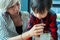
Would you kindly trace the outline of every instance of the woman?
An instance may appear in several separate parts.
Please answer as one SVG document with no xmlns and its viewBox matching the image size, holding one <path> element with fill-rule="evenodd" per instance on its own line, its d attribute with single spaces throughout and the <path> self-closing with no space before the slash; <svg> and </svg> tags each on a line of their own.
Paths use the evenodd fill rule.
<svg viewBox="0 0 60 40">
<path fill-rule="evenodd" d="M 29 38 L 30 37 L 39 35 L 43 32 L 43 28 L 45 27 L 37 27 L 43 24 L 38 24 L 33 26 L 35 27 L 32 28 L 30 28 L 32 29 L 22 34 L 20 33 L 22 35 L 18 35 L 18 34 L 15 29 L 17 27 L 21 27 L 22 23 L 21 13 L 19 11 L 20 5 L 19 4 L 19 0 L 1 0 L 0 5 L 0 40 L 25 40 Z M 2 2 L 2 3 L 1 4 L 1 2 Z M 22 30 L 22 29 L 21 28 L 21 30 Z M 21 32 L 21 31 L 20 30 L 20 32 Z"/>
</svg>

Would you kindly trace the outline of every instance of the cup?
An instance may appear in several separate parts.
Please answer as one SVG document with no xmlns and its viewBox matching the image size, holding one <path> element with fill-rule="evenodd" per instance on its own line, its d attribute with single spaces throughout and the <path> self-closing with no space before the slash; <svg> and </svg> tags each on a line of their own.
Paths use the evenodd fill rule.
<svg viewBox="0 0 60 40">
<path fill-rule="evenodd" d="M 51 34 L 49 33 L 44 33 L 40 35 L 40 40 L 50 40 L 51 38 Z"/>
</svg>

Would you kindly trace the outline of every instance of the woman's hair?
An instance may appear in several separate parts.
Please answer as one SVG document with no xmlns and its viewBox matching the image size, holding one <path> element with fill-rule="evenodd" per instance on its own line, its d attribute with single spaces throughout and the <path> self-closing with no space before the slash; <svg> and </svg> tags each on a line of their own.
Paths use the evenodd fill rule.
<svg viewBox="0 0 60 40">
<path fill-rule="evenodd" d="M 35 11 L 37 8 L 37 12 L 41 12 L 41 13 L 45 11 L 45 8 L 48 12 L 50 9 L 52 4 L 52 0 L 32 0 L 30 6 L 31 6 L 33 11 Z"/>
<path fill-rule="evenodd" d="M 5 10 L 10 7 L 14 5 L 18 2 L 20 1 L 18 0 L 2 0 L 0 3 L 0 9 L 5 9 Z"/>
</svg>

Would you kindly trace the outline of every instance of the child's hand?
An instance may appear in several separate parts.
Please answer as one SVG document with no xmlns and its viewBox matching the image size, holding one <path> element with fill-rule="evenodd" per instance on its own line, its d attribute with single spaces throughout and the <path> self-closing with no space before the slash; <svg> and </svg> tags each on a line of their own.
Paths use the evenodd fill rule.
<svg viewBox="0 0 60 40">
<path fill-rule="evenodd" d="M 34 28 L 31 28 L 30 33 L 31 36 L 37 36 L 43 33 L 43 31 L 45 24 L 41 23 L 42 24 L 37 24 L 32 27 Z"/>
</svg>

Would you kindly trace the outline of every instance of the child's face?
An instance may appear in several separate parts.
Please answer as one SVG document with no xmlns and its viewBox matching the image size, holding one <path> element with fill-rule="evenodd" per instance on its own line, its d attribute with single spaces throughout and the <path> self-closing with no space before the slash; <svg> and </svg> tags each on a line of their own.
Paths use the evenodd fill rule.
<svg viewBox="0 0 60 40">
<path fill-rule="evenodd" d="M 42 12 L 37 12 L 35 9 L 34 14 L 34 16 L 38 18 L 39 19 L 45 18 L 47 15 L 48 11 L 46 9 L 45 12 L 41 13 Z"/>
</svg>

